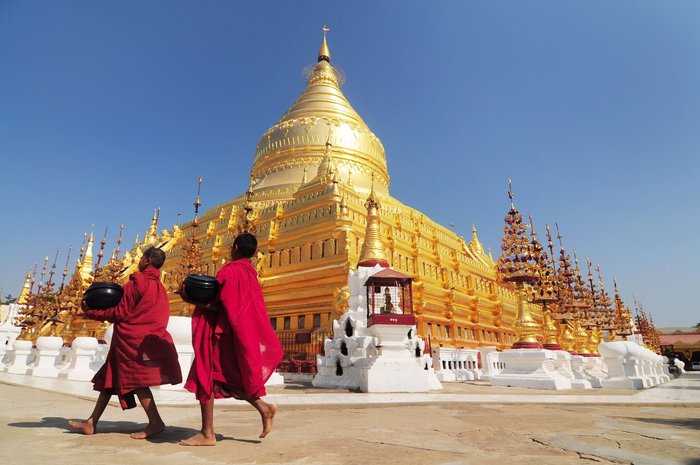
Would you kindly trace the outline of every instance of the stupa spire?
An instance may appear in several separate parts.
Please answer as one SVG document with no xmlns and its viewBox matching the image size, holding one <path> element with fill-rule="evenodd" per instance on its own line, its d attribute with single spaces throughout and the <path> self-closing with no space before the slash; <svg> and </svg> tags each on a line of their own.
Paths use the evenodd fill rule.
<svg viewBox="0 0 700 465">
<path fill-rule="evenodd" d="M 316 176 L 314 179 L 315 181 L 327 184 L 331 183 L 338 170 L 338 168 L 332 154 L 333 146 L 330 140 L 330 133 L 325 144 L 324 156 L 318 167 Z"/>
<path fill-rule="evenodd" d="M 475 225 L 472 225 L 472 238 L 469 244 L 470 248 L 475 252 L 480 254 L 484 254 L 484 249 L 478 237 L 477 232 Z"/>
<path fill-rule="evenodd" d="M 322 44 L 321 44 L 318 55 L 318 62 L 325 60 L 325 61 L 330 62 L 331 55 L 326 39 L 326 33 L 330 31 L 330 27 L 329 29 L 325 24 L 322 28 L 323 36 Z"/>
<path fill-rule="evenodd" d="M 31 268 L 27 273 L 25 277 L 25 281 L 23 287 L 17 300 L 17 304 L 25 304 L 27 301 L 27 299 L 31 292 L 32 276 Z"/>
<path fill-rule="evenodd" d="M 157 207 L 154 211 L 151 222 L 151 224 L 143 240 L 153 245 L 158 241 L 158 222 L 160 210 L 160 207 Z"/>
<path fill-rule="evenodd" d="M 365 234 L 365 238 L 358 263 L 358 266 L 372 267 L 378 264 L 383 267 L 390 267 L 386 257 L 381 239 L 379 210 L 381 206 L 375 197 L 374 188 L 374 177 L 372 174 L 372 180 L 370 194 L 365 204 L 367 211 L 367 225 Z"/>
<path fill-rule="evenodd" d="M 92 278 L 93 264 L 93 255 L 94 233 L 94 225 L 93 225 L 85 250 L 82 262 L 80 268 L 80 273 L 83 283 L 91 282 Z"/>
</svg>

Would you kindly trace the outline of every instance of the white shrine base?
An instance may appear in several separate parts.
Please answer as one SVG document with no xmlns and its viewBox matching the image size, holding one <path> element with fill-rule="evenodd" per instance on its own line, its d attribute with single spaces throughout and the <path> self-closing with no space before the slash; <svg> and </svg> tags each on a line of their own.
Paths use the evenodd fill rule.
<svg viewBox="0 0 700 465">
<path fill-rule="evenodd" d="M 373 359 L 364 359 L 357 364 L 362 376 L 360 388 L 362 392 L 428 392 L 429 388 L 428 377 L 429 372 L 423 368 L 420 358 L 415 357 L 407 348 L 405 343 L 406 335 L 412 327 L 411 325 L 383 324 L 376 324 L 368 328 L 368 332 L 377 339 L 377 357 Z"/>
<path fill-rule="evenodd" d="M 348 285 L 350 293 L 348 300 L 349 309 L 337 320 L 333 321 L 333 337 L 324 340 L 324 356 L 317 355 L 318 372 L 312 382 L 313 387 L 350 389 L 370 393 L 387 393 L 392 392 L 419 393 L 442 389 L 429 354 L 424 354 L 425 342 L 415 335 L 415 326 L 404 324 L 398 321 L 372 324 L 368 326 L 365 282 L 372 275 L 383 270 L 379 264 L 374 267 L 359 267 L 357 271 L 350 271 L 348 275 Z M 403 314 L 401 310 L 397 301 L 397 314 Z"/>
<path fill-rule="evenodd" d="M 500 372 L 490 377 L 491 384 L 497 386 L 510 386 L 539 389 L 560 390 L 572 389 L 571 380 L 561 375 L 555 368 L 557 357 L 553 351 L 544 349 L 511 349 L 499 353 L 499 361 L 505 366 Z"/>
<path fill-rule="evenodd" d="M 584 373 L 583 369 L 585 357 L 578 355 L 573 355 L 566 351 L 554 351 L 557 358 L 557 362 L 555 365 L 559 373 L 566 378 L 570 380 L 573 389 L 590 389 L 594 387 L 588 376 Z"/>
<path fill-rule="evenodd" d="M 581 372 L 589 381 L 593 388 L 602 388 L 602 380 L 607 378 L 607 367 L 600 356 L 595 356 L 593 357 L 582 357 L 581 364 Z"/>
</svg>

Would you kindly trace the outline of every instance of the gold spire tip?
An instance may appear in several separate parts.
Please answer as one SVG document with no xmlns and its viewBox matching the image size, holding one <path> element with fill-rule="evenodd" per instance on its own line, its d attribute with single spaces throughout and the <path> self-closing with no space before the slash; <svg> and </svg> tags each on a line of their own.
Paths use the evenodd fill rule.
<svg viewBox="0 0 700 465">
<path fill-rule="evenodd" d="M 329 29 L 325 24 L 322 28 L 323 35 L 323 39 L 318 55 L 318 62 L 325 61 L 330 63 L 331 54 L 326 40 L 326 33 L 330 31 L 330 27 Z"/>
</svg>

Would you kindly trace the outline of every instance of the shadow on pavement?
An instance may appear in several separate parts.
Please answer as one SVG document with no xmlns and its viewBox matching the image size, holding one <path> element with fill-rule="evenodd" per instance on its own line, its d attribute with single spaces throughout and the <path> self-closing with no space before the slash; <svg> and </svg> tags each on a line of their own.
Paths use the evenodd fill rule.
<svg viewBox="0 0 700 465">
<path fill-rule="evenodd" d="M 683 419 L 681 418 L 677 419 L 655 418 L 641 418 L 631 417 L 628 419 L 649 423 L 653 423 L 671 426 L 690 428 L 700 430 L 700 419 Z M 692 463 L 692 465 L 700 465 L 700 459 L 697 459 L 697 461 Z"/>
<path fill-rule="evenodd" d="M 68 433 L 75 434 L 82 434 L 75 430 L 68 425 L 68 419 L 61 417 L 43 417 L 40 421 L 28 422 L 20 422 L 8 423 L 8 426 L 18 428 L 54 428 L 61 429 Z M 98 434 L 115 433 L 128 435 L 133 432 L 141 431 L 146 427 L 146 423 L 137 423 L 129 421 L 110 421 L 100 420 L 98 427 Z M 181 440 L 186 439 L 196 434 L 198 430 L 192 428 L 188 428 L 175 426 L 167 426 L 165 431 L 151 438 L 147 438 L 146 441 L 154 443 L 177 443 Z M 229 440 L 244 443 L 257 444 L 263 442 L 258 439 L 242 439 L 216 434 L 217 441 Z"/>
<path fill-rule="evenodd" d="M 56 428 L 61 429 L 72 432 L 77 432 L 68 425 L 68 419 L 60 417 L 43 417 L 40 421 L 34 422 L 19 422 L 9 423 L 8 426 L 20 428 Z M 102 431 L 102 422 L 100 422 L 100 428 Z M 127 423 L 134 424 L 129 422 L 123 422 Z"/>
</svg>

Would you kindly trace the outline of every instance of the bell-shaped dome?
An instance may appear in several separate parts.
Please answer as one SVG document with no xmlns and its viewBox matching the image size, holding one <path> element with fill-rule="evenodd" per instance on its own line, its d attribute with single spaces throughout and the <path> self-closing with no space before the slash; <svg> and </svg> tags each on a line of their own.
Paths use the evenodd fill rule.
<svg viewBox="0 0 700 465">
<path fill-rule="evenodd" d="M 306 89 L 277 123 L 264 133 L 258 142 L 251 175 L 255 191 L 289 187 L 301 184 L 305 168 L 311 173 L 316 173 L 324 158 L 329 144 L 340 181 L 347 182 L 350 178 L 356 190 L 369 193 L 374 173 L 374 190 L 383 193 L 388 193 L 389 180 L 384 149 L 380 141 L 371 131 L 340 90 L 339 73 L 330 65 L 330 52 L 324 35 L 317 63 L 310 73 Z"/>
</svg>

